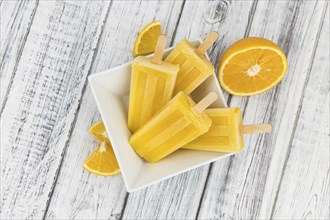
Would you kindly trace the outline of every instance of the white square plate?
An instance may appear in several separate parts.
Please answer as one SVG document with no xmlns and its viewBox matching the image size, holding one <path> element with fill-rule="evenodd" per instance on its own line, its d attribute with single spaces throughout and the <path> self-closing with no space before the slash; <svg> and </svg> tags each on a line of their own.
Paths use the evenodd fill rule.
<svg viewBox="0 0 330 220">
<path fill-rule="evenodd" d="M 204 165 L 231 155 L 230 153 L 224 153 L 190 150 L 180 149 L 157 163 L 148 163 L 138 156 L 130 145 L 129 140 L 132 134 L 127 127 L 128 103 L 130 90 L 131 68 L 131 62 L 99 73 L 89 76 L 89 82 L 108 134 L 118 161 L 125 184 L 128 192 L 132 192 L 140 189 L 155 183 L 182 173 L 200 166 Z M 191 95 L 194 101 L 197 102 L 211 91 L 216 92 L 219 96 L 218 100 L 210 107 L 227 107 L 222 92 L 214 73 L 196 89 Z M 201 43 L 200 39 L 191 42 L 197 47 Z M 173 47 L 166 50 L 165 57 L 173 48 Z"/>
</svg>

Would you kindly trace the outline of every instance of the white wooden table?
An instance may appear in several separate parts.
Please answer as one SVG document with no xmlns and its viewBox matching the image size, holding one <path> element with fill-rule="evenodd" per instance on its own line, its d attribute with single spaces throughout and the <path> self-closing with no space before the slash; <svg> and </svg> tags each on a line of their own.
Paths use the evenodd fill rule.
<svg viewBox="0 0 330 220">
<path fill-rule="evenodd" d="M 2 0 L 0 16 L 1 22 L 1 61 L 0 65 L 1 85 L 1 219 L 170 219 L 291 219 L 330 219 L 329 118 L 329 3 L 325 1 L 267 1 L 263 0 L 245 1 L 226 1 L 228 7 L 220 23 L 207 23 L 203 11 L 220 8 L 221 4 L 204 1 L 49 1 Z M 249 97 L 236 97 L 225 94 L 229 106 L 242 107 L 245 123 L 261 122 L 273 124 L 272 134 L 247 136 L 244 153 L 207 165 L 134 193 L 127 193 L 121 175 L 113 177 L 99 177 L 82 170 L 83 162 L 98 144 L 85 130 L 100 117 L 87 82 L 87 76 L 132 60 L 131 51 L 138 32 L 146 24 L 159 18 L 172 46 L 184 38 L 203 37 L 213 29 L 219 32 L 219 42 L 208 52 L 217 68 L 219 59 L 227 47 L 238 39 L 249 36 L 259 36 L 268 38 L 280 45 L 287 55 L 289 62 L 289 71 L 281 83 L 273 89 L 260 95 Z"/>
</svg>

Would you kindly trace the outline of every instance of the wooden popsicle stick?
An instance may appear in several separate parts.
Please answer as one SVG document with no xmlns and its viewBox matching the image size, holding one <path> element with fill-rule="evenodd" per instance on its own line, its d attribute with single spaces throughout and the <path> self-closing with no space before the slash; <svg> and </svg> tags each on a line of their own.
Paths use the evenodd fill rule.
<svg viewBox="0 0 330 220">
<path fill-rule="evenodd" d="M 196 112 L 200 114 L 215 101 L 218 97 L 218 96 L 215 92 L 211 92 L 206 96 L 193 107 Z"/>
<path fill-rule="evenodd" d="M 160 35 L 157 41 L 157 44 L 155 49 L 154 56 L 151 61 L 153 63 L 157 64 L 161 64 L 162 62 L 162 60 L 164 52 L 166 46 L 167 38 L 165 35 Z"/>
<path fill-rule="evenodd" d="M 216 32 L 211 32 L 204 40 L 200 45 L 195 51 L 196 52 L 199 57 L 200 55 L 200 57 L 204 55 L 206 51 L 210 48 L 217 39 L 218 37 L 218 33 Z"/>
<path fill-rule="evenodd" d="M 242 125 L 242 129 L 241 130 L 242 134 L 247 134 L 264 133 L 268 133 L 272 131 L 272 125 L 270 124 L 255 124 L 253 125 Z"/>
</svg>

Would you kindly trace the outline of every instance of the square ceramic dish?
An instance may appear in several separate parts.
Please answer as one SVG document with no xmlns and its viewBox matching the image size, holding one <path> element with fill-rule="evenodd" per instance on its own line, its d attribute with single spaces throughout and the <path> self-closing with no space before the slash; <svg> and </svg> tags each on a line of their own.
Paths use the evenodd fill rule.
<svg viewBox="0 0 330 220">
<path fill-rule="evenodd" d="M 132 192 L 195 168 L 229 156 L 231 153 L 223 153 L 180 149 L 157 163 L 149 163 L 145 161 L 137 155 L 129 143 L 130 136 L 132 135 L 127 126 L 128 105 L 130 90 L 131 68 L 131 62 L 126 64 L 89 76 L 89 82 L 108 134 L 118 161 L 125 184 L 128 192 Z M 222 92 L 215 74 L 213 74 L 196 89 L 191 95 L 194 101 L 197 102 L 211 91 L 216 92 L 219 96 L 218 100 L 211 105 L 211 107 L 227 107 Z M 200 39 L 191 42 L 197 47 L 201 43 Z M 173 47 L 166 50 L 165 57 L 173 48 Z"/>
</svg>

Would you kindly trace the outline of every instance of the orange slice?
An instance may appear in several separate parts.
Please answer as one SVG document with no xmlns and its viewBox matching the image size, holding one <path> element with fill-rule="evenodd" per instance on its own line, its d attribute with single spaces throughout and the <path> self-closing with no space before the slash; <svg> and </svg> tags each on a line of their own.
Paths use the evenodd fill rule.
<svg viewBox="0 0 330 220">
<path fill-rule="evenodd" d="M 83 168 L 92 173 L 97 175 L 106 176 L 112 176 L 117 174 L 120 173 L 120 169 L 115 156 L 111 145 L 109 141 L 105 141 L 100 144 L 100 145 L 89 157 L 83 164 Z"/>
<path fill-rule="evenodd" d="M 91 134 L 100 142 L 100 146 L 95 150 L 83 164 L 83 168 L 92 173 L 103 176 L 112 176 L 120 173 L 120 169 L 109 139 L 108 138 L 105 127 L 102 121 L 99 121 L 95 123 L 88 129 Z"/>
<path fill-rule="evenodd" d="M 102 121 L 99 121 L 95 123 L 87 130 L 92 134 L 93 138 L 94 136 L 99 142 L 103 142 L 108 138 L 105 127 Z"/>
<path fill-rule="evenodd" d="M 264 38 L 252 37 L 248 38 L 242 39 L 230 46 L 224 54 L 221 60 L 219 70 L 219 78 L 221 86 L 229 93 L 234 95 L 243 96 L 255 95 L 269 90 L 280 82 L 286 73 L 288 66 L 288 62 L 284 53 L 276 44 Z"/>
<path fill-rule="evenodd" d="M 142 29 L 139 34 L 135 42 L 133 50 L 133 56 L 146 55 L 153 53 L 155 50 L 158 38 L 161 34 L 161 28 L 160 21 L 158 20 L 149 24 Z"/>
</svg>

